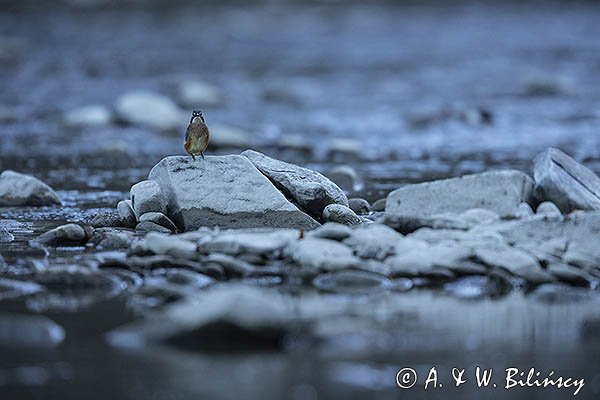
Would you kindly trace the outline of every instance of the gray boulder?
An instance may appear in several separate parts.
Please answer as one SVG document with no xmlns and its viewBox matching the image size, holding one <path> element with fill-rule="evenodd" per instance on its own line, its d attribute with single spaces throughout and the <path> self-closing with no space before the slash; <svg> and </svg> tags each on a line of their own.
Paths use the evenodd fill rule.
<svg viewBox="0 0 600 400">
<path fill-rule="evenodd" d="M 587 168 L 580 164 L 558 149 L 550 148 L 534 158 L 534 177 L 536 185 L 536 193 L 541 200 L 548 200 L 554 202 L 565 214 L 575 209 L 588 210 L 600 210 L 600 178 Z"/>
<path fill-rule="evenodd" d="M 163 194 L 160 186 L 154 180 L 145 180 L 147 181 L 142 181 L 132 186 L 130 193 L 132 206 L 137 216 L 140 216 L 149 212 L 160 212 L 164 214 L 167 212 L 167 201 Z"/>
<path fill-rule="evenodd" d="M 150 171 L 149 178 L 158 184 L 168 204 L 168 215 L 182 231 L 193 230 L 204 226 L 230 228 L 265 227 L 279 227 L 305 229 L 312 229 L 318 227 L 318 223 L 287 200 L 284 195 L 275 188 L 271 182 L 252 165 L 248 158 L 236 155 L 208 156 L 203 160 L 199 159 L 194 162 L 188 157 L 166 157 Z"/>
<path fill-rule="evenodd" d="M 449 213 L 459 214 L 473 208 L 479 208 L 493 211 L 501 217 L 512 216 L 521 202 L 532 202 L 534 184 L 530 177 L 520 171 L 512 170 L 501 170 L 469 175 L 461 177 L 409 185 L 396 190 L 389 194 L 386 203 L 386 214 L 405 216 L 428 216 Z"/>
<path fill-rule="evenodd" d="M 21 206 L 39 206 L 60 205 L 61 201 L 52 188 L 43 182 L 32 176 L 15 172 L 11 170 L 5 170 L 0 176 L 0 207 Z"/>
<path fill-rule="evenodd" d="M 345 194 L 337 185 L 321 174 L 312 170 L 271 158 L 261 153 L 251 150 L 246 150 L 241 154 L 248 158 L 257 169 L 271 180 L 274 184 L 280 190 L 297 205 L 302 209 L 306 210 L 309 214 L 315 218 L 320 218 L 325 207 L 330 204 L 340 204 L 348 207 L 348 200 Z"/>
</svg>

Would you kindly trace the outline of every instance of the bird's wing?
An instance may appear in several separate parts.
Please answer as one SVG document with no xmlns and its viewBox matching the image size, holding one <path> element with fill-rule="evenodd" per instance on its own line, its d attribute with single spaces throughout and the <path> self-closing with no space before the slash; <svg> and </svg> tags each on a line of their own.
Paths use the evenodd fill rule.
<svg viewBox="0 0 600 400">
<path fill-rule="evenodd" d="M 186 143 L 189 139 L 189 136 L 190 126 L 188 126 L 188 129 L 187 127 L 185 137 L 185 141 Z"/>
</svg>

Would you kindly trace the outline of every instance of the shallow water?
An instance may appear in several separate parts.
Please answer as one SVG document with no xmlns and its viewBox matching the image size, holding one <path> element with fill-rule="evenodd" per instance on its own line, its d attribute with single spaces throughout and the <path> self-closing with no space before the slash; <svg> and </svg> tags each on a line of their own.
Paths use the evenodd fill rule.
<svg viewBox="0 0 600 400">
<path fill-rule="evenodd" d="M 173 82 L 185 75 L 198 77 L 222 88 L 227 99 L 224 106 L 204 109 L 208 123 L 226 123 L 248 129 L 264 151 L 324 172 L 341 162 L 352 164 L 362 177 L 362 189 L 350 194 L 376 200 L 398 185 L 496 168 L 513 167 L 528 171 L 533 155 L 550 145 L 558 146 L 600 173 L 600 24 L 600 8 L 592 2 L 564 5 L 548 3 L 444 4 L 413 2 L 405 4 L 316 3 L 206 4 L 201 7 L 125 7 L 100 10 L 41 5 L 8 7 L 0 11 L 0 104 L 11 116 L 0 120 L 0 171 L 8 168 L 34 174 L 57 189 L 65 207 L 1 209 L 1 217 L 22 223 L 12 244 L 0 244 L 0 252 L 10 264 L 28 256 L 40 260 L 72 260 L 91 249 L 33 250 L 27 242 L 35 236 L 67 221 L 78 222 L 114 207 L 163 155 L 182 154 L 182 134 L 161 134 L 142 128 L 113 124 L 103 128 L 79 130 L 62 127 L 61 112 L 93 102 L 110 106 L 127 89 L 151 89 L 173 96 Z M 75 313 L 45 313 L 67 329 L 67 343 L 55 350 L 5 350 L 0 361 L 0 392 L 11 398 L 149 398 L 230 397 L 311 399 L 355 396 L 379 398 L 472 398 L 490 394 L 497 398 L 569 398 L 571 393 L 556 390 L 488 392 L 466 385 L 460 389 L 400 391 L 393 381 L 399 368 L 412 365 L 421 374 L 435 364 L 448 377 L 449 368 L 483 366 L 490 368 L 531 367 L 584 377 L 588 383 L 578 398 L 597 398 L 600 391 L 598 332 L 585 323 L 599 318 L 594 298 L 559 305 L 542 303 L 519 292 L 494 300 L 459 301 L 432 290 L 413 290 L 406 293 L 386 293 L 381 297 L 334 298 L 333 302 L 371 308 L 375 329 L 330 338 L 315 346 L 303 347 L 302 340 L 281 352 L 209 353 L 162 347 L 117 350 L 104 343 L 104 333 L 134 317 L 120 296 Z M 281 135 L 302 135 L 314 150 L 307 156 L 275 146 Z M 360 154 L 331 156 L 332 138 L 350 138 L 360 143 Z M 466 123 L 459 115 L 482 107 L 492 115 L 491 123 Z M 23 303 L 0 305 L 2 311 L 27 312 Z M 17 43 L 6 56 L 4 43 Z M 211 149 L 226 154 L 244 149 Z"/>
</svg>

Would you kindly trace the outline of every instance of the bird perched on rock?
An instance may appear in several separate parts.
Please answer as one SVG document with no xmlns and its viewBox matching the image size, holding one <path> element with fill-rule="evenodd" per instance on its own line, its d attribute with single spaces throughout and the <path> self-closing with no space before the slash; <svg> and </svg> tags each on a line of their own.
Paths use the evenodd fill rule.
<svg viewBox="0 0 600 400">
<path fill-rule="evenodd" d="M 187 153 L 191 155 L 192 158 L 195 162 L 195 155 L 201 155 L 204 160 L 204 152 L 207 148 L 209 143 L 210 133 L 204 119 L 202 111 L 198 110 L 194 110 L 189 124 L 186 131 L 184 147 Z"/>
</svg>

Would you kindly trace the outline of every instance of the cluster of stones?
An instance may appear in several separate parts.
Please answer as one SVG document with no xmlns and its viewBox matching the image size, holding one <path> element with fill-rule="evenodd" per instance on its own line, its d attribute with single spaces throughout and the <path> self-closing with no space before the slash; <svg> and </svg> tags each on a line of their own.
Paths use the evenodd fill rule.
<svg viewBox="0 0 600 400">
<path fill-rule="evenodd" d="M 405 186 L 391 192 L 385 201 L 385 212 L 371 212 L 368 219 L 353 212 L 343 191 L 321 174 L 249 150 L 238 156 L 209 157 L 194 162 L 184 157 L 168 157 L 155 166 L 147 179 L 131 189 L 131 200 L 119 203 L 119 213 L 127 227 L 156 224 L 142 237 L 128 229 L 99 228 L 94 230 L 71 223 L 42 234 L 35 242 L 47 245 L 89 244 L 101 249 L 120 249 L 126 251 L 97 253 L 80 257 L 79 265 L 31 266 L 31 275 L 7 276 L 0 283 L 2 296 L 17 296 L 27 293 L 33 310 L 48 307 L 47 289 L 58 286 L 86 288 L 78 302 L 92 301 L 87 295 L 95 288 L 107 297 L 130 288 L 132 307 L 151 308 L 179 299 L 184 300 L 168 317 L 194 329 L 203 324 L 223 320 L 245 330 L 290 322 L 290 307 L 272 303 L 281 299 L 270 291 L 219 281 L 250 280 L 261 285 L 310 285 L 321 291 L 339 293 L 378 293 L 409 290 L 414 287 L 433 286 L 459 297 L 473 298 L 501 296 L 516 287 L 526 287 L 543 296 L 554 296 L 566 287 L 595 288 L 600 278 L 600 178 L 561 152 L 552 148 L 535 158 L 534 179 L 519 171 L 503 170 Z M 114 341 L 126 340 L 130 327 L 114 333 Z M 135 332 L 157 333 L 155 327 L 134 327 Z M 209 286 L 211 300 L 199 295 L 198 289 Z M 169 337 L 168 329 L 160 329 L 160 337 Z"/>
<path fill-rule="evenodd" d="M 248 150 L 239 155 L 221 156 L 208 156 L 203 160 L 194 161 L 188 157 L 166 157 L 151 170 L 148 180 L 137 183 L 131 188 L 130 199 L 120 202 L 117 208 L 124 226 L 145 231 L 187 231 L 205 227 L 237 228 L 262 227 L 313 229 L 319 226 L 321 221 L 333 221 L 359 224 L 363 221 L 350 209 L 347 197 L 339 187 L 320 173 L 268 157 L 256 151 Z"/>
</svg>

